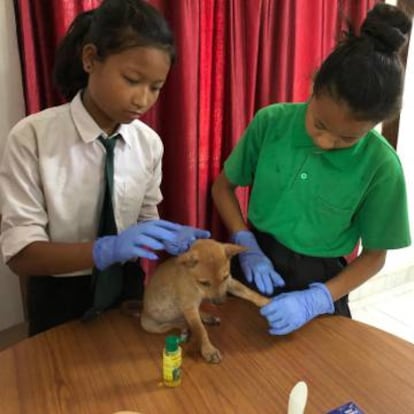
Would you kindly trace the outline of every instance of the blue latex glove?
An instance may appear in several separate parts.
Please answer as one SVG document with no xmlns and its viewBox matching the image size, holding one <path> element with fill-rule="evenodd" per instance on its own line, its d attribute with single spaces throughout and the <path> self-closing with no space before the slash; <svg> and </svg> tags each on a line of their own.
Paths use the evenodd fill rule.
<svg viewBox="0 0 414 414">
<path fill-rule="evenodd" d="M 148 250 L 148 248 L 154 250 L 161 250 L 165 249 L 164 242 L 173 242 L 181 232 L 182 225 L 163 220 L 148 220 L 131 226 L 119 234 L 115 235 L 101 237 L 96 240 L 93 247 L 93 258 L 96 266 L 100 271 L 117 262 L 123 262 L 140 257 L 155 260 L 159 257 L 153 252 Z"/>
<path fill-rule="evenodd" d="M 260 313 L 267 318 L 270 328 L 269 332 L 273 335 L 282 335 L 287 334 L 299 328 L 318 315 L 334 312 L 334 306 L 331 294 L 325 284 L 319 283 L 311 283 L 309 288 L 301 291 L 295 291 L 287 293 L 283 293 L 273 298 L 271 302 L 261 308 Z"/>
<path fill-rule="evenodd" d="M 238 253 L 239 261 L 244 274 L 247 281 L 250 283 L 254 280 L 254 282 L 260 292 L 267 294 L 273 294 L 274 286 L 281 287 L 285 285 L 285 283 L 280 274 L 275 271 L 272 263 L 262 251 L 259 246 L 253 233 L 249 231 L 240 231 L 233 234 L 232 241 L 237 244 L 244 246 L 248 248 L 247 252 Z"/>
<path fill-rule="evenodd" d="M 164 243 L 165 249 L 169 254 L 174 255 L 178 255 L 187 251 L 196 240 L 201 238 L 203 239 L 211 237 L 211 233 L 209 231 L 189 226 L 182 226 L 176 233 L 176 237 L 172 240 L 165 240 Z"/>
</svg>

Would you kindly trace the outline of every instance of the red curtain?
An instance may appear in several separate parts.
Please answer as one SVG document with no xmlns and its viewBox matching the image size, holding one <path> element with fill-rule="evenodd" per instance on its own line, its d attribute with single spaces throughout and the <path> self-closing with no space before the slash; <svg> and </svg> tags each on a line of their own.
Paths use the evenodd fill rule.
<svg viewBox="0 0 414 414">
<path fill-rule="evenodd" d="M 175 33 L 178 49 L 178 63 L 174 66 L 157 105 L 145 116 L 145 120 L 159 132 L 165 144 L 163 190 L 164 198 L 160 211 L 164 218 L 212 229 L 216 238 L 225 238 L 225 234 L 213 208 L 210 193 L 211 184 L 221 169 L 225 159 L 258 108 L 274 102 L 305 100 L 309 95 L 312 76 L 322 60 L 333 47 L 338 34 L 343 27 L 343 14 L 358 26 L 376 0 L 176 0 L 150 0 L 153 4 L 163 12 Z M 64 0 L 49 2 L 41 0 L 17 0 L 27 112 L 31 113 L 61 102 L 51 83 L 51 71 L 56 44 L 77 12 L 98 6 L 99 0 Z M 240 197 L 245 212 L 247 203 L 247 193 L 242 191 Z"/>
<path fill-rule="evenodd" d="M 19 39 L 25 91 L 26 110 L 27 114 L 33 113 L 50 106 L 57 105 L 63 101 L 53 87 L 52 78 L 52 70 L 55 50 L 59 41 L 74 18 L 80 12 L 98 6 L 101 0 L 61 0 L 57 1 L 29 0 L 15 0 L 17 21 L 19 32 Z"/>
</svg>

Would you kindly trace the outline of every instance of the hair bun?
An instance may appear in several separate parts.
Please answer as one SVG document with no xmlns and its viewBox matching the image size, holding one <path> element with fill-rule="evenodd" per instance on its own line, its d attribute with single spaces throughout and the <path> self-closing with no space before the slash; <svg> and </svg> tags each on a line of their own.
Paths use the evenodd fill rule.
<svg viewBox="0 0 414 414">
<path fill-rule="evenodd" d="M 407 15 L 402 10 L 390 5 L 379 3 L 368 13 L 364 22 L 361 27 L 361 37 L 368 37 L 373 44 L 376 50 L 385 53 L 393 53 L 398 51 L 407 40 L 407 35 L 410 31 L 411 27 L 411 21 Z"/>
</svg>

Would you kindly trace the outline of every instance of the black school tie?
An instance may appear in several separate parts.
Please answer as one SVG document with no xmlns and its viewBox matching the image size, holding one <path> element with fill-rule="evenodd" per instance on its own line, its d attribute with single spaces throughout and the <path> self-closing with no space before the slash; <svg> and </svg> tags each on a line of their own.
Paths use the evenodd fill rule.
<svg viewBox="0 0 414 414">
<path fill-rule="evenodd" d="M 121 295 L 123 286 L 123 269 L 121 264 L 117 263 L 103 270 L 93 269 L 92 278 L 94 293 L 94 300 L 93 307 L 85 313 L 83 320 L 91 319 L 107 308 L 115 304 Z M 113 235 L 117 235 L 117 229 L 112 202 L 113 198 L 114 150 L 116 142 L 120 136 L 119 134 L 109 139 L 99 137 L 100 142 L 103 144 L 106 150 L 105 175 L 105 184 L 104 199 L 99 222 L 98 237 Z"/>
</svg>

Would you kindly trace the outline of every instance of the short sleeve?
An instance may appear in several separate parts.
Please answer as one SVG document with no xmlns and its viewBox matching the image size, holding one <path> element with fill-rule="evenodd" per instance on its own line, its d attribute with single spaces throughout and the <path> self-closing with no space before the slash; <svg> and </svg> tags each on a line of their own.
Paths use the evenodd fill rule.
<svg viewBox="0 0 414 414">
<path fill-rule="evenodd" d="M 370 187 L 357 214 L 357 221 L 360 231 L 362 243 L 363 247 L 370 249 L 396 249 L 408 246 L 411 242 L 410 238 L 408 214 L 406 189 L 403 171 L 401 165 L 396 155 L 384 162 L 378 170 L 374 178 L 374 182 Z"/>
<path fill-rule="evenodd" d="M 29 129 L 14 128 L 9 135 L 1 163 L 0 170 L 1 213 L 2 217 L 0 242 L 3 261 L 6 263 L 9 259 L 30 243 L 36 241 L 48 241 L 46 230 L 48 219 L 42 190 L 37 157 L 35 140 Z"/>
</svg>

